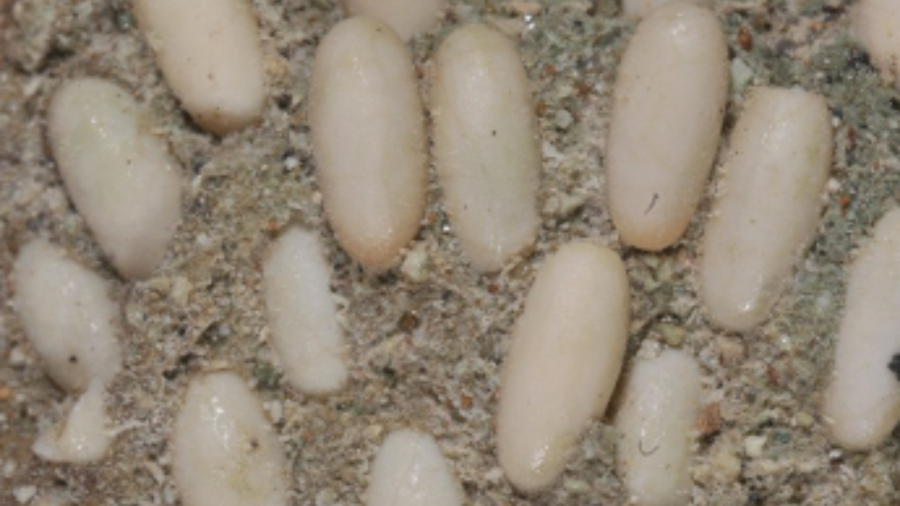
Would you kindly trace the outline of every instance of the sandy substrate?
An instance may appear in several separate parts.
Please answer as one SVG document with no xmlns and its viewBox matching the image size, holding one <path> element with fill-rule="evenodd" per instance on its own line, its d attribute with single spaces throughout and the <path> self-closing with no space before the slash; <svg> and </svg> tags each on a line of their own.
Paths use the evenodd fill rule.
<svg viewBox="0 0 900 506">
<path fill-rule="evenodd" d="M 697 299 L 696 266 L 710 192 L 682 242 L 658 255 L 622 247 L 610 222 L 603 192 L 602 158 L 616 65 L 634 24 L 618 18 L 612 1 L 551 1 L 453 0 L 441 29 L 413 42 L 416 61 L 427 89 L 431 49 L 456 25 L 480 19 L 521 38 L 522 56 L 531 78 L 543 139 L 544 166 L 540 195 L 542 226 L 536 248 L 495 276 L 481 276 L 466 265 L 441 204 L 440 191 L 432 180 L 426 220 L 411 247 L 427 254 L 427 267 L 403 266 L 377 277 L 361 271 L 338 247 L 323 217 L 306 119 L 309 73 L 316 44 L 341 15 L 329 0 L 257 0 L 270 97 L 262 124 L 219 141 L 194 126 L 165 86 L 124 0 L 0 0 L 0 47 L 6 59 L 0 65 L 0 369 L 0 505 L 41 504 L 39 497 L 60 499 L 59 504 L 139 506 L 177 503 L 167 439 L 176 409 L 193 372 L 229 365 L 250 382 L 262 398 L 292 461 L 294 504 L 303 505 L 361 504 L 373 455 L 388 431 L 411 426 L 434 434 L 451 463 L 469 503 L 480 505 L 619 505 L 628 502 L 613 466 L 615 435 L 606 421 L 596 421 L 585 434 L 558 486 L 530 498 L 513 492 L 497 466 L 494 425 L 499 371 L 514 321 L 541 260 L 567 240 L 586 238 L 615 248 L 626 260 L 633 291 L 633 322 L 628 351 L 629 361 L 644 341 L 655 340 L 685 349 L 701 360 L 706 391 L 694 475 L 693 505 L 886 505 L 900 501 L 899 445 L 896 436 L 871 453 L 845 453 L 829 445 L 818 412 L 843 299 L 847 262 L 876 219 L 896 201 L 900 187 L 900 99 L 882 81 L 850 37 L 848 3 L 835 0 L 718 1 L 716 9 L 726 29 L 732 57 L 733 90 L 724 134 L 730 131 L 748 85 L 796 85 L 825 94 L 834 117 L 837 148 L 820 234 L 767 324 L 743 336 L 712 329 Z M 44 116 L 50 96 L 63 79 L 85 75 L 105 77 L 125 85 L 145 104 L 183 168 L 185 218 L 159 271 L 146 282 L 126 283 L 117 277 L 69 201 L 45 141 Z M 65 414 L 64 395 L 43 373 L 9 301 L 13 289 L 9 275 L 18 248 L 34 236 L 48 238 L 109 279 L 124 310 L 125 369 L 108 392 L 110 415 L 121 432 L 109 457 L 100 464 L 81 467 L 43 464 L 29 450 L 36 436 Z M 333 280 L 352 356 L 351 381 L 342 393 L 325 399 L 309 398 L 286 386 L 267 340 L 269 332 L 261 306 L 261 263 L 275 234 L 293 222 L 319 230 L 335 272 Z"/>
</svg>

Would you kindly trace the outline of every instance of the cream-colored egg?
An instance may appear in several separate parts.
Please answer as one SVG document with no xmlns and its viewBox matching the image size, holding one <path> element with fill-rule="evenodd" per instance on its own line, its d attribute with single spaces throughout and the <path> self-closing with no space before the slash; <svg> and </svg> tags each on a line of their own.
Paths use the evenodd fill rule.
<svg viewBox="0 0 900 506">
<path fill-rule="evenodd" d="M 855 37 L 862 45 L 884 78 L 891 82 L 896 83 L 900 74 L 900 11 L 896 2 L 892 0 L 858 0 L 855 4 L 852 14 L 852 30 Z"/>
<path fill-rule="evenodd" d="M 198 375 L 192 380 L 175 423 L 171 440 L 173 472 L 182 503 L 186 506 L 287 506 L 289 484 L 288 465 L 280 442 L 263 412 L 260 401 L 235 372 L 220 371 Z"/>
<path fill-rule="evenodd" d="M 622 365 L 629 325 L 629 286 L 623 263 L 613 251 L 586 243 L 573 243 L 564 246 L 544 263 L 528 295 L 523 313 L 516 323 L 509 352 L 503 367 L 497 421 L 498 458 L 506 476 L 517 489 L 527 492 L 537 491 L 551 485 L 563 470 L 581 435 L 593 417 L 602 415 L 617 382 Z"/>
<path fill-rule="evenodd" d="M 415 36 L 433 29 L 438 26 L 447 7 L 447 0 L 343 0 L 344 10 L 351 16 L 362 15 L 380 19 L 388 25 L 404 40 L 409 40 Z"/>
<path fill-rule="evenodd" d="M 262 47 L 251 0 L 132 0 L 138 23 L 148 44 L 156 54 L 156 61 L 173 93 L 199 125 L 212 133 L 223 135 L 256 123 L 261 119 L 266 97 Z"/>
<path fill-rule="evenodd" d="M 330 288 L 331 271 L 323 256 L 316 235 L 298 227 L 292 227 L 284 232 L 276 241 L 265 264 L 263 277 L 266 308 L 272 332 L 272 343 L 289 382 L 296 388 L 310 394 L 327 394 L 339 390 L 347 381 L 346 350 L 342 331 L 338 325 L 336 308 Z"/>
<path fill-rule="evenodd" d="M 624 16 L 631 18 L 642 18 L 646 17 L 658 9 L 676 1 L 686 1 L 684 0 L 622 0 L 621 6 Z M 689 0 L 703 7 L 710 8 L 714 7 L 714 0 Z"/>
<path fill-rule="evenodd" d="M 792 276 L 793 269 L 815 236 L 824 202 L 824 192 L 832 164 L 833 139 L 830 113 L 823 97 L 800 89 L 760 88 L 753 91 L 735 127 L 719 185 L 719 194 L 706 225 L 700 268 L 701 299 L 714 323 L 728 330 L 747 331 L 763 322 Z"/>
<path fill-rule="evenodd" d="M 322 191 L 326 214 L 340 244 L 354 259 L 366 267 L 377 271 L 392 267 L 399 258 L 401 250 L 415 236 L 424 214 L 428 168 L 424 115 L 411 55 L 401 39 L 385 24 L 372 18 L 356 17 L 341 22 L 331 29 L 318 47 L 313 68 L 310 102 L 310 124 L 317 170 L 317 181 Z"/>
<path fill-rule="evenodd" d="M 439 447 L 432 436 L 411 430 L 397 430 L 388 435 L 379 451 L 373 464 L 366 500 L 367 506 L 461 506 L 463 503 L 457 483 Z"/>
<path fill-rule="evenodd" d="M 630 42 L 619 67 L 615 88 L 606 159 L 607 195 L 612 219 L 622 241 L 645 250 L 662 250 L 678 241 L 690 224 L 705 189 L 718 148 L 729 85 L 728 47 L 720 23 L 712 12 L 691 2 L 679 1 L 662 6 L 641 22 Z"/>
<path fill-rule="evenodd" d="M 45 371 L 65 390 L 76 394 L 86 390 L 91 383 L 106 383 L 119 371 L 122 361 L 121 351 L 117 336 L 117 328 L 120 320 L 119 309 L 111 299 L 107 282 L 98 275 L 69 258 L 63 250 L 43 240 L 34 240 L 21 249 L 16 260 L 13 275 L 15 286 L 14 304 L 30 342 L 39 355 Z"/>
<path fill-rule="evenodd" d="M 619 472 L 627 488 L 633 504 L 640 506 L 682 506 L 690 503 L 692 483 L 690 472 L 693 439 L 692 432 L 699 410 L 701 387 L 699 368 L 694 358 L 682 351 L 666 350 L 655 357 L 647 358 L 638 357 L 633 367 L 626 376 L 622 389 L 622 399 L 614 422 L 620 437 L 617 447 L 617 461 Z"/>
<path fill-rule="evenodd" d="M 540 143 L 528 79 L 514 43 L 504 35 L 484 25 L 474 24 L 457 29 L 441 45 L 434 59 L 435 71 L 430 103 L 434 126 L 433 136 L 435 163 L 452 227 L 472 265 L 482 272 L 498 271 L 510 257 L 531 246 L 535 240 L 539 225 L 536 200 L 541 167 Z"/>
<path fill-rule="evenodd" d="M 894 371 L 900 370 L 900 262 L 900 210 L 894 209 L 884 216 L 875 227 L 873 237 L 864 246 L 851 267 L 843 316 L 836 338 L 833 374 L 825 394 L 822 414 L 831 439 L 838 445 L 849 450 L 868 450 L 876 447 L 888 438 L 900 419 L 900 374 Z"/>
<path fill-rule="evenodd" d="M 148 278 L 160 263 L 181 218 L 181 183 L 180 168 L 169 152 L 165 142 L 154 134 L 144 112 L 126 90 L 108 81 L 94 78 L 85 78 L 65 82 L 54 94 L 49 110 L 48 120 L 49 138 L 53 153 L 71 199 L 86 221 L 101 247 L 122 276 L 132 279 Z"/>
<path fill-rule="evenodd" d="M 97 380 L 84 392 L 72 407 L 64 420 L 40 435 L 31 448 L 41 458 L 48 461 L 70 463 L 89 463 L 101 460 L 106 454 L 113 440 L 113 433 L 108 426 L 104 402 L 104 384 Z"/>
</svg>

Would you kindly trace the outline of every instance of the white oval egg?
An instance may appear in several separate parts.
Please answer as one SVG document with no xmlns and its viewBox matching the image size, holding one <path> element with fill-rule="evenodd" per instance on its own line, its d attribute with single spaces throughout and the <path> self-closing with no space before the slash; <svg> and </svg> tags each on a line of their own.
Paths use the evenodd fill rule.
<svg viewBox="0 0 900 506">
<path fill-rule="evenodd" d="M 612 219 L 622 241 L 645 250 L 658 251 L 674 244 L 688 228 L 703 194 L 717 152 L 729 88 L 728 46 L 720 24 L 712 12 L 691 2 L 679 1 L 660 7 L 640 23 L 628 46 L 618 71 L 614 92 L 606 159 L 607 195 Z"/>
<path fill-rule="evenodd" d="M 199 375 L 191 380 L 184 402 L 177 416 L 171 438 L 173 472 L 178 491 L 184 506 L 287 506 L 289 483 L 288 464 L 279 440 L 265 416 L 260 401 L 235 372 L 220 371 Z"/>
<path fill-rule="evenodd" d="M 508 355 L 503 367 L 497 421 L 498 458 L 506 476 L 517 489 L 527 492 L 537 491 L 551 485 L 563 470 L 581 435 L 593 417 L 602 415 L 616 385 L 622 365 L 629 325 L 629 286 L 623 263 L 615 252 L 587 243 L 566 244 L 544 262 L 528 295 L 523 313 L 516 323 Z"/>
<path fill-rule="evenodd" d="M 99 461 L 104 457 L 113 440 L 113 433 L 107 426 L 107 419 L 104 402 L 104 384 L 98 381 L 91 384 L 72 407 L 64 420 L 40 435 L 33 445 L 32 450 L 41 458 L 47 461 L 80 464 Z"/>
<path fill-rule="evenodd" d="M 427 150 L 423 111 L 411 55 L 401 39 L 385 24 L 372 18 L 356 17 L 339 22 L 323 39 L 316 53 L 312 76 L 309 119 L 317 168 L 317 180 L 322 192 L 326 214 L 339 243 L 353 258 L 364 266 L 377 271 L 391 267 L 397 262 L 401 250 L 416 234 L 424 213 L 428 172 Z"/>
<path fill-rule="evenodd" d="M 263 278 L 266 309 L 272 331 L 272 342 L 288 380 L 294 387 L 311 394 L 327 394 L 339 390 L 347 380 L 346 352 L 343 335 L 337 320 L 337 313 L 330 286 L 331 273 L 314 234 L 298 227 L 292 227 L 282 233 L 273 246 L 265 265 Z"/>
<path fill-rule="evenodd" d="M 643 18 L 649 15 L 658 9 L 675 1 L 685 1 L 683 0 L 622 0 L 621 5 L 622 12 L 626 17 L 633 18 Z M 712 9 L 714 6 L 714 0 L 689 0 L 703 7 Z"/>
<path fill-rule="evenodd" d="M 875 227 L 873 237 L 863 246 L 850 271 L 843 316 L 836 338 L 834 365 L 830 383 L 825 392 L 822 414 L 830 437 L 837 445 L 849 450 L 870 450 L 882 443 L 891 433 L 900 419 L 900 361 L 900 251 L 900 210 L 894 209 L 880 219 Z"/>
<path fill-rule="evenodd" d="M 463 503 L 458 486 L 440 449 L 432 436 L 411 430 L 397 430 L 388 435 L 378 452 L 372 467 L 366 502 L 367 506 L 461 506 Z"/>
<path fill-rule="evenodd" d="M 614 423 L 620 435 L 616 458 L 620 474 L 634 503 L 641 506 L 680 506 L 690 504 L 692 483 L 690 472 L 694 425 L 699 411 L 701 390 L 700 371 L 696 360 L 685 352 L 667 349 L 654 358 L 638 358 L 624 380 L 621 399 Z"/>
<path fill-rule="evenodd" d="M 363 15 L 379 19 L 388 24 L 403 40 L 409 40 L 415 36 L 433 29 L 438 26 L 447 7 L 447 0 L 343 0 L 344 10 L 351 16 Z"/>
<path fill-rule="evenodd" d="M 214 134 L 223 135 L 256 123 L 261 119 L 266 97 L 262 47 L 251 0 L 131 0 L 140 27 L 148 44 L 155 51 L 157 63 L 173 93 L 199 125 Z"/>
<path fill-rule="evenodd" d="M 67 257 L 63 250 L 43 240 L 33 240 L 20 250 L 14 266 L 13 275 L 16 290 L 13 301 L 16 311 L 22 320 L 29 340 L 40 356 L 44 369 L 53 380 L 67 391 L 75 393 L 84 391 L 93 382 L 106 383 L 117 373 L 122 363 L 121 349 L 117 337 L 117 327 L 120 321 L 119 308 L 111 299 L 106 281 L 98 275 Z"/>
<path fill-rule="evenodd" d="M 900 75 L 900 10 L 894 0 L 857 0 L 853 8 L 852 15 L 852 33 L 869 55 L 872 61 L 886 80 L 895 83 Z"/>
<path fill-rule="evenodd" d="M 145 115 L 131 95 L 118 85 L 97 78 L 84 78 L 66 82 L 55 92 L 49 109 L 48 120 L 49 137 L 55 159 L 71 199 L 86 221 L 101 247 L 121 275 L 130 279 L 148 278 L 160 263 L 181 218 L 181 183 L 180 168 L 169 152 L 165 143 L 153 133 Z"/>
<path fill-rule="evenodd" d="M 719 186 L 719 194 L 707 220 L 699 271 L 701 299 L 714 323 L 728 330 L 747 331 L 763 322 L 789 280 L 795 266 L 816 234 L 824 202 L 824 194 L 832 163 L 833 140 L 830 111 L 823 97 L 800 89 L 760 88 L 753 91 L 733 131 Z"/>
<path fill-rule="evenodd" d="M 540 222 L 537 212 L 537 193 L 542 162 L 539 138 L 529 82 L 515 44 L 504 35 L 484 25 L 472 24 L 455 30 L 441 45 L 434 59 L 435 71 L 430 103 L 434 126 L 433 136 L 435 163 L 452 227 L 471 263 L 481 272 L 498 271 L 509 258 L 531 246 L 535 240 Z"/>
</svg>

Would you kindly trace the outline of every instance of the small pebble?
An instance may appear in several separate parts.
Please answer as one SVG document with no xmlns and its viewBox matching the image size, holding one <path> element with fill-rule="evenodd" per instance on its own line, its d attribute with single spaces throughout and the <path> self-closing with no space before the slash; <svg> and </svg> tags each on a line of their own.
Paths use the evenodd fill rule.
<svg viewBox="0 0 900 506">
<path fill-rule="evenodd" d="M 413 247 L 407 255 L 401 267 L 401 271 L 404 277 L 415 283 L 424 283 L 428 281 L 431 266 L 426 244 L 421 241 Z"/>
<path fill-rule="evenodd" d="M 758 458 L 763 455 L 763 451 L 767 442 L 767 438 L 764 436 L 749 436 L 744 439 L 744 451 L 747 456 L 753 458 Z"/>
<path fill-rule="evenodd" d="M 37 491 L 36 487 L 32 486 L 22 486 L 24 487 L 19 487 L 13 490 L 13 494 L 20 505 L 21 504 L 26 504 L 36 495 Z"/>
</svg>

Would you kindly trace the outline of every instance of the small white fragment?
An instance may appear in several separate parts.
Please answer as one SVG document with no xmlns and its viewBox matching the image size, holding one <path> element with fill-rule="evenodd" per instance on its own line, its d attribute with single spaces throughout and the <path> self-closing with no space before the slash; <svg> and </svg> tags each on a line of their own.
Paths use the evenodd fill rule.
<svg viewBox="0 0 900 506">
<path fill-rule="evenodd" d="M 622 10 L 625 17 L 634 18 L 643 18 L 666 5 L 677 0 L 622 0 Z M 714 5 L 714 0 L 690 0 L 703 7 L 711 9 Z"/>
<path fill-rule="evenodd" d="M 139 106 L 126 90 L 110 82 L 93 78 L 86 78 L 66 82 L 55 93 L 50 106 L 48 121 L 50 143 L 68 192 L 78 210 L 84 217 L 100 245 L 120 274 L 131 279 L 147 278 L 160 262 L 181 218 L 180 168 L 170 155 L 164 142 L 151 133 L 151 128 Z"/>
<path fill-rule="evenodd" d="M 331 271 L 323 256 L 315 234 L 297 227 L 286 229 L 274 244 L 264 268 L 264 284 L 265 302 L 272 333 L 272 343 L 289 382 L 296 388 L 308 394 L 327 394 L 339 390 L 347 381 L 346 352 L 343 336 L 337 320 L 337 314 L 330 286 Z"/>
<path fill-rule="evenodd" d="M 852 28 L 854 35 L 868 53 L 872 61 L 886 80 L 895 84 L 900 76 L 900 11 L 895 0 L 858 0 L 853 10 L 852 19 Z"/>
<path fill-rule="evenodd" d="M 94 382 L 78 400 L 64 421 L 39 436 L 32 448 L 35 453 L 44 460 L 55 462 L 85 463 L 98 461 L 104 456 L 113 439 L 113 434 L 108 428 L 103 396 L 105 386 L 100 382 Z"/>
<path fill-rule="evenodd" d="M 19 504 L 26 504 L 36 495 L 37 491 L 36 487 L 32 486 L 25 486 L 21 487 L 17 487 L 13 492 L 13 494 Z"/>
<path fill-rule="evenodd" d="M 733 132 L 720 186 L 721 193 L 715 203 L 706 226 L 700 270 L 701 297 L 712 320 L 723 328 L 738 331 L 748 330 L 763 322 L 790 278 L 795 265 L 815 236 L 824 202 L 823 196 L 831 167 L 833 144 L 830 116 L 826 102 L 821 96 L 798 89 L 760 88 L 753 91 Z"/>
<path fill-rule="evenodd" d="M 367 506 L 462 506 L 462 498 L 457 484 L 437 444 L 432 436 L 410 430 L 397 430 L 388 435 L 379 451 L 373 464 L 366 502 Z"/>
<path fill-rule="evenodd" d="M 744 451 L 747 456 L 753 458 L 758 458 L 762 457 L 765 446 L 767 442 L 767 438 L 764 436 L 749 436 L 744 439 Z"/>
<path fill-rule="evenodd" d="M 736 57 L 731 60 L 730 69 L 733 93 L 742 94 L 749 84 L 753 81 L 754 73 L 752 69 L 739 57 Z"/>
<path fill-rule="evenodd" d="M 340 22 L 326 36 L 318 48 L 313 68 L 310 103 L 310 123 L 319 184 L 323 194 L 326 213 L 339 243 L 356 261 L 373 270 L 385 270 L 397 261 L 401 248 L 415 236 L 424 213 L 428 169 L 424 116 L 411 55 L 401 39 L 386 25 L 371 18 L 357 17 Z"/>
<path fill-rule="evenodd" d="M 447 0 L 343 0 L 343 4 L 348 15 L 366 15 L 380 20 L 388 25 L 404 40 L 408 40 L 417 35 L 436 28 L 440 22 L 447 7 Z"/>
<path fill-rule="evenodd" d="M 67 257 L 62 250 L 43 240 L 34 240 L 20 250 L 13 271 L 15 286 L 14 305 L 23 322 L 28 338 L 40 356 L 45 370 L 60 386 L 70 392 L 82 392 L 93 382 L 105 383 L 114 376 L 121 366 L 121 351 L 116 336 L 116 326 L 119 319 L 119 310 L 109 297 L 107 284 L 101 277 Z"/>
<path fill-rule="evenodd" d="M 642 506 L 676 506 L 689 504 L 692 484 L 690 475 L 692 431 L 699 410 L 701 387 L 699 366 L 692 357 L 682 351 L 666 350 L 653 359 L 638 359 L 628 375 L 622 388 L 623 396 L 614 424 L 621 435 L 617 451 L 618 467 L 631 496 Z"/>
<path fill-rule="evenodd" d="M 602 415 L 616 384 L 622 364 L 629 324 L 629 286 L 623 263 L 613 251 L 586 243 L 572 243 L 564 246 L 544 263 L 526 300 L 524 311 L 515 326 L 511 345 L 501 378 L 501 394 L 497 420 L 497 432 L 499 461 L 507 477 L 517 489 L 527 492 L 539 490 L 552 484 L 562 471 L 581 434 L 594 416 Z"/>
<path fill-rule="evenodd" d="M 259 400 L 238 375 L 232 372 L 221 371 L 199 375 L 191 381 L 181 410 L 177 417 L 172 436 L 173 459 L 172 463 L 176 485 L 185 506 L 285 506 L 289 504 L 287 463 L 278 438 L 265 418 Z"/>
<path fill-rule="evenodd" d="M 420 243 L 411 249 L 401 267 L 401 271 L 404 277 L 415 283 L 425 283 L 429 278 L 429 273 L 431 268 L 431 264 L 428 251 L 425 243 Z"/>
<path fill-rule="evenodd" d="M 158 64 L 174 94 L 199 125 L 214 134 L 223 135 L 259 121 L 265 104 L 265 89 L 262 48 L 250 0 L 132 0 L 136 17 L 149 46 L 154 50 Z"/>
<path fill-rule="evenodd" d="M 186 276 L 176 276 L 170 290 L 169 295 L 171 299 L 181 306 L 184 306 L 188 304 L 193 285 Z"/>
<path fill-rule="evenodd" d="M 900 270 L 900 210 L 894 209 L 884 216 L 875 227 L 874 236 L 862 249 L 851 269 L 847 290 L 845 308 L 840 328 L 836 337 L 834 371 L 827 389 L 822 410 L 831 439 L 845 450 L 868 450 L 877 446 L 887 438 L 900 420 L 900 382 L 896 371 L 900 366 Z"/>
<path fill-rule="evenodd" d="M 43 492 L 29 504 L 32 506 L 66 506 L 70 504 L 67 498 L 67 493 L 60 491 L 53 491 L 51 492 Z"/>
<path fill-rule="evenodd" d="M 641 22 L 629 44 L 619 69 L 615 88 L 606 162 L 608 196 L 611 215 L 622 240 L 641 249 L 659 251 L 675 243 L 687 229 L 703 194 L 717 151 L 728 92 L 729 72 L 727 43 L 719 22 L 711 11 L 686 0 L 663 6 Z"/>
<path fill-rule="evenodd" d="M 452 225 L 471 263 L 481 272 L 498 271 L 510 257 L 533 244 L 538 230 L 537 192 L 541 167 L 541 148 L 528 79 L 514 43 L 502 34 L 481 24 L 471 24 L 456 30 L 441 45 L 435 57 L 435 73 L 430 102 L 434 124 L 434 149 L 435 163 Z"/>
</svg>

